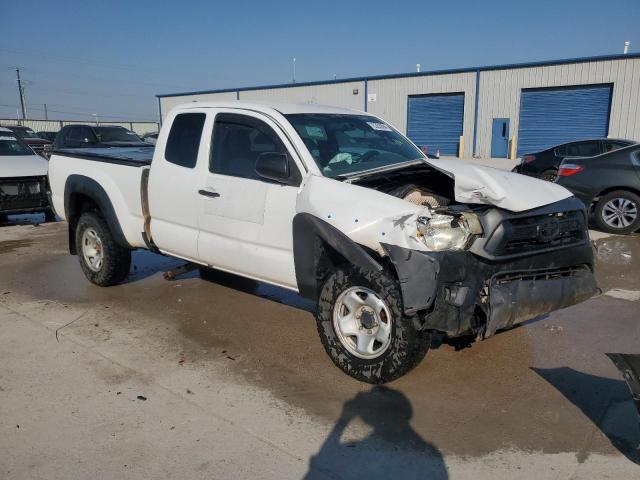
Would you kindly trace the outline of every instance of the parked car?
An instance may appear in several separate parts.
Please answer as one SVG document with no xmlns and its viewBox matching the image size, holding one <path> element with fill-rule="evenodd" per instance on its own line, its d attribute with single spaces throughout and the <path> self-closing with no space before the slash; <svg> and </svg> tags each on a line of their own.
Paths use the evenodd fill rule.
<svg viewBox="0 0 640 480">
<path fill-rule="evenodd" d="M 521 163 L 513 170 L 517 172 L 550 181 L 554 181 L 557 175 L 560 164 L 564 158 L 577 157 L 591 157 L 621 148 L 636 143 L 630 140 L 612 139 L 589 139 L 561 144 L 539 152 L 526 154 L 522 156 Z"/>
<path fill-rule="evenodd" d="M 434 336 L 486 338 L 519 322 L 583 301 L 595 293 L 596 287 L 584 205 L 562 186 L 509 172 L 458 162 L 428 159 L 413 143 L 380 118 L 356 111 L 316 105 L 261 105 L 238 102 L 198 102 L 176 107 L 167 115 L 154 152 L 142 149 L 59 150 L 52 155 L 49 172 L 55 211 L 69 223 L 70 252 L 77 255 L 86 278 L 95 285 L 108 286 L 124 281 L 130 269 L 132 249 L 144 248 L 289 289 L 316 301 L 317 330 L 328 355 L 347 374 L 366 383 L 384 383 L 404 375 L 423 359 Z"/>
<path fill-rule="evenodd" d="M 9 214 L 44 212 L 47 220 L 52 220 L 54 216 L 49 203 L 47 175 L 48 162 L 37 154 L 9 129 L 0 127 L 0 221 L 4 221 Z"/>
<path fill-rule="evenodd" d="M 54 131 L 41 131 L 37 132 L 38 137 L 53 142 L 58 132 Z"/>
<path fill-rule="evenodd" d="M 47 157 L 52 142 L 39 137 L 31 128 L 23 126 L 7 126 L 3 128 L 9 129 L 27 145 L 39 155 Z"/>
<path fill-rule="evenodd" d="M 78 124 L 64 126 L 56 137 L 53 147 L 54 149 L 71 148 L 92 148 L 115 147 L 150 147 L 151 145 L 145 142 L 133 132 L 121 126 L 97 126 Z"/>
<path fill-rule="evenodd" d="M 557 183 L 568 189 L 583 202 L 587 209 L 593 213 L 594 220 L 598 228 L 609 233 L 628 234 L 640 229 L 640 145 L 636 144 L 594 157 L 565 159 L 560 166 Z"/>
<path fill-rule="evenodd" d="M 147 133 L 142 136 L 142 140 L 148 143 L 155 145 L 157 141 L 158 136 L 158 132 L 149 132 L 151 133 Z"/>
</svg>

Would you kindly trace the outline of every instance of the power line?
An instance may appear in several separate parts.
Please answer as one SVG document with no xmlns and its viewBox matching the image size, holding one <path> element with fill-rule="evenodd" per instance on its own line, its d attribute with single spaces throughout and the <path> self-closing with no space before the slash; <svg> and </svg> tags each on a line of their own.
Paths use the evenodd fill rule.
<svg viewBox="0 0 640 480">
<path fill-rule="evenodd" d="M 108 78 L 96 76 L 80 74 L 80 75 L 76 72 L 63 71 L 65 72 L 38 68 L 26 67 L 20 67 L 25 71 L 43 73 L 49 75 L 71 76 L 76 78 L 85 79 L 89 79 L 101 81 L 120 82 L 129 84 L 132 83 L 157 87 L 184 89 L 195 89 L 198 87 L 190 86 L 158 83 L 154 82 L 148 82 L 136 80 L 126 79 Z"/>
<path fill-rule="evenodd" d="M 30 110 L 44 111 L 74 115 L 78 115 L 90 117 L 94 114 L 86 112 L 52 109 L 33 106 L 29 106 Z M 129 115 L 125 113 L 121 113 L 121 115 L 117 115 L 106 112 L 101 112 L 107 114 L 107 118 L 120 119 L 131 121 L 139 121 L 152 122 L 156 120 L 144 119 L 137 115 Z M 0 107 L 13 108 L 17 107 L 14 105 L 4 104 L 0 104 Z"/>
</svg>

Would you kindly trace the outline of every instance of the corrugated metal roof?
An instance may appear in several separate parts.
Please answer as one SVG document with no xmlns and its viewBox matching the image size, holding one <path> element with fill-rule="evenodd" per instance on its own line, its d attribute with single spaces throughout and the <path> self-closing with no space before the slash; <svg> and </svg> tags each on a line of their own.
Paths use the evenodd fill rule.
<svg viewBox="0 0 640 480">
<path fill-rule="evenodd" d="M 435 75 L 442 75 L 473 72 L 483 71 L 502 70 L 581 63 L 618 60 L 640 58 L 640 53 L 629 54 L 607 55 L 564 59 L 533 62 L 484 66 L 426 71 L 356 77 L 334 80 L 265 85 L 257 86 L 197 91 L 155 95 L 159 98 L 193 95 L 248 91 L 255 90 L 299 87 L 346 83 L 351 82 L 416 77 Z"/>
</svg>

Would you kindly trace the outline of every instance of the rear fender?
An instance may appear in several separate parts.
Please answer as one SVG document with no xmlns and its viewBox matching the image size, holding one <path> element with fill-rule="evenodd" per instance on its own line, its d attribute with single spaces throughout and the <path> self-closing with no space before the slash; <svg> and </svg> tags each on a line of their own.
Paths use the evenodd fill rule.
<svg viewBox="0 0 640 480">
<path fill-rule="evenodd" d="M 85 207 L 87 198 L 93 203 L 100 212 L 107 223 L 116 243 L 121 246 L 127 248 L 131 248 L 124 235 L 116 215 L 115 210 L 109 197 L 101 185 L 93 179 L 86 176 L 73 174 L 69 176 L 65 182 L 64 197 L 64 202 L 65 216 L 68 222 L 69 228 L 68 232 L 69 244 L 69 250 L 71 254 L 77 254 L 77 246 L 75 240 L 75 231 L 77 222 Z"/>
</svg>

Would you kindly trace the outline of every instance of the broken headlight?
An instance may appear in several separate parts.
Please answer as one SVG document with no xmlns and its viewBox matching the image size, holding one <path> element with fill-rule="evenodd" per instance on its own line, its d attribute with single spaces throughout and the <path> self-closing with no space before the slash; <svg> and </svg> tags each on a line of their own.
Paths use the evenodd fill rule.
<svg viewBox="0 0 640 480">
<path fill-rule="evenodd" d="M 466 212 L 462 214 L 439 214 L 435 213 L 430 217 L 422 216 L 417 219 L 417 224 L 418 236 L 431 251 L 456 250 L 463 250 L 468 246 L 473 235 L 482 234 L 482 229 L 476 214 Z"/>
</svg>

